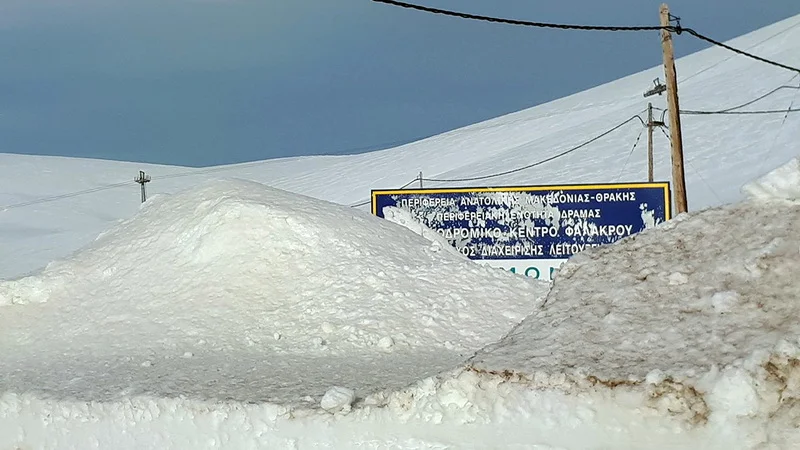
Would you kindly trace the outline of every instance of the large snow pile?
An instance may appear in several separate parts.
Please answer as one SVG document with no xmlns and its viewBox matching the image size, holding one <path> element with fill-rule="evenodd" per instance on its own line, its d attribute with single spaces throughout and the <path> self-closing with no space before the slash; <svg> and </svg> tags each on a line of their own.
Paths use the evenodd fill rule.
<svg viewBox="0 0 800 450">
<path fill-rule="evenodd" d="M 326 391 L 360 398 L 378 389 L 403 387 L 420 378 L 456 366 L 488 342 L 497 340 L 542 302 L 548 285 L 476 264 L 390 222 L 353 209 L 272 189 L 255 182 L 218 182 L 203 188 L 151 199 L 135 217 L 117 225 L 70 259 L 51 264 L 40 274 L 0 283 L 0 336 L 0 392 L 36 393 L 57 398 L 108 401 L 133 395 L 172 396 L 317 405 Z"/>
<path fill-rule="evenodd" d="M 738 434 L 736 448 L 759 448 L 769 442 L 791 442 L 782 432 L 800 436 L 800 214 L 799 204 L 782 201 L 800 186 L 783 176 L 793 168 L 791 163 L 751 186 L 781 186 L 756 200 L 681 216 L 663 225 L 617 242 L 576 255 L 561 268 L 545 303 L 501 341 L 482 350 L 470 361 L 473 371 L 503 374 L 539 388 L 548 386 L 574 393 L 610 389 L 618 396 L 638 393 L 651 408 L 690 424 L 707 425 L 715 431 Z"/>
</svg>

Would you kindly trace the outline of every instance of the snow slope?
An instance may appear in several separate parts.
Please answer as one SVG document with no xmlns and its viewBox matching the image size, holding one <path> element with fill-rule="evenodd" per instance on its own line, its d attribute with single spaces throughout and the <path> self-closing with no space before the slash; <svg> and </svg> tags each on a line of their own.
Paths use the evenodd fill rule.
<svg viewBox="0 0 800 450">
<path fill-rule="evenodd" d="M 220 177 L 234 177 L 261 182 L 289 191 L 344 204 L 354 204 L 368 199 L 371 188 L 395 188 L 410 182 L 421 170 L 426 178 L 446 178 L 492 174 L 537 162 L 595 137 L 637 114 L 642 117 L 648 101 L 665 108 L 664 96 L 645 99 L 641 94 L 652 86 L 652 80 L 663 75 L 655 36 L 652 69 L 558 100 L 396 148 L 359 155 L 290 158 L 202 169 L 194 169 L 77 159 L 0 154 L 0 162 L 7 174 L 0 182 L 0 254 L 14 254 L 14 260 L 0 259 L 0 277 L 11 278 L 36 269 L 85 245 L 117 220 L 130 217 L 138 209 L 139 187 L 131 181 L 141 168 L 154 178 L 147 188 L 154 193 L 175 192 Z M 732 202 L 741 198 L 740 186 L 766 173 L 798 154 L 796 143 L 800 134 L 800 113 L 756 115 L 684 115 L 682 119 L 690 210 Z M 711 48 L 677 60 L 682 110 L 722 110 L 751 101 L 785 85 L 800 86 L 800 79 L 787 71 L 737 55 L 720 48 Z M 505 176 L 469 183 L 424 183 L 431 186 L 538 184 L 634 181 L 646 180 L 646 135 L 637 119 L 579 150 L 551 162 Z M 800 65 L 800 14 L 731 41 L 733 45 L 791 65 Z M 741 110 L 786 109 L 798 95 L 798 89 L 782 88 Z M 655 131 L 655 169 L 657 180 L 670 180 L 669 146 L 665 135 Z M 96 188 L 100 191 L 29 205 L 24 203 Z M 678 37 L 676 46 L 691 36 Z M 637 149 L 630 152 L 639 135 Z"/>
</svg>

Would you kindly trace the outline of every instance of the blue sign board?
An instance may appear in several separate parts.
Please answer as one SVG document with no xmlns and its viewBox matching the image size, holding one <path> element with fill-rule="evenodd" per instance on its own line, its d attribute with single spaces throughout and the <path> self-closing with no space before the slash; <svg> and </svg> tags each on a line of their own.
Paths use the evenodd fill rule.
<svg viewBox="0 0 800 450">
<path fill-rule="evenodd" d="M 422 225 L 436 231 L 462 253 L 471 259 L 539 278 L 549 278 L 554 269 L 571 256 L 587 248 L 608 244 L 670 219 L 670 195 L 669 182 L 612 184 L 435 189 L 372 190 L 372 211 L 376 216 L 385 217 L 386 208 L 396 208 L 404 211 Z"/>
</svg>

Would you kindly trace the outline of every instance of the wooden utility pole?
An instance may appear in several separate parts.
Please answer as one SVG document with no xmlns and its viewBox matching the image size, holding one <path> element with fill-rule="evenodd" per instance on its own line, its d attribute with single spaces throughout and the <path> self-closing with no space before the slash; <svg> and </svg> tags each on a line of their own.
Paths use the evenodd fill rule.
<svg viewBox="0 0 800 450">
<path fill-rule="evenodd" d="M 145 184 L 151 181 L 151 177 L 148 175 L 146 175 L 144 171 L 139 171 L 139 175 L 133 180 L 137 183 L 141 185 L 141 202 L 144 203 L 147 197 L 146 194 L 146 189 Z"/>
<path fill-rule="evenodd" d="M 652 103 L 648 103 L 648 182 L 654 182 L 653 143 L 653 110 Z"/>
<path fill-rule="evenodd" d="M 653 129 L 656 127 L 664 126 L 663 121 L 655 121 L 653 118 L 653 107 L 652 103 L 648 103 L 648 120 L 647 124 L 648 130 L 648 182 L 654 182 L 654 153 L 653 149 L 654 145 L 653 140 Z"/>
<path fill-rule="evenodd" d="M 418 175 L 419 184 L 419 188 L 422 189 L 423 187 L 423 173 L 420 171 Z"/>
<path fill-rule="evenodd" d="M 672 152 L 672 174 L 675 203 L 677 214 L 687 212 L 688 208 L 686 193 L 680 115 L 680 111 L 677 88 L 677 78 L 674 60 L 674 51 L 671 31 L 667 29 L 662 29 L 661 36 L 666 83 L 667 100 L 670 119 L 670 132 Z M 662 4 L 660 8 L 660 23 L 662 27 L 670 27 L 670 17 L 668 4 Z"/>
</svg>

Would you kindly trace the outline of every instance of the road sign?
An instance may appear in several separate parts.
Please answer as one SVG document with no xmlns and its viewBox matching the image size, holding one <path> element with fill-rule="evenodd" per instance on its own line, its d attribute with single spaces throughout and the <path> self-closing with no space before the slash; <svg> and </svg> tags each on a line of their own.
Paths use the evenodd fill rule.
<svg viewBox="0 0 800 450">
<path fill-rule="evenodd" d="M 437 232 L 470 259 L 544 280 L 550 280 L 553 271 L 571 256 L 588 248 L 609 244 L 670 219 L 670 193 L 669 182 L 643 183 L 502 187 L 435 189 L 372 190 L 372 210 L 375 215 L 384 217 L 385 208 L 398 208 L 406 211 L 420 223 Z"/>
</svg>

